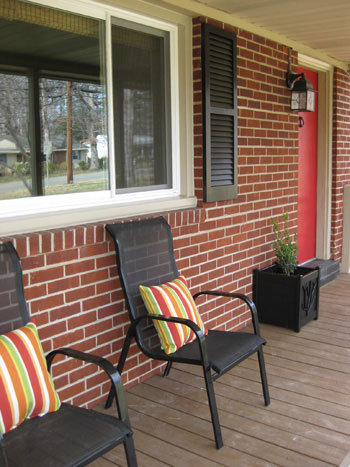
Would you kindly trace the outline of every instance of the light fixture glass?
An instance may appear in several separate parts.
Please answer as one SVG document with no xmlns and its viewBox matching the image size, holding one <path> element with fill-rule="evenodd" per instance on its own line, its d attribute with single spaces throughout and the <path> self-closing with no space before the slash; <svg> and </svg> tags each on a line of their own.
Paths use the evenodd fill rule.
<svg viewBox="0 0 350 467">
<path fill-rule="evenodd" d="M 315 109 L 315 97 L 316 91 L 313 90 L 312 83 L 306 80 L 304 73 L 298 74 L 294 74 L 290 72 L 287 72 L 287 78 L 286 80 L 288 89 L 291 89 L 291 110 L 299 112 L 313 112 Z"/>
</svg>

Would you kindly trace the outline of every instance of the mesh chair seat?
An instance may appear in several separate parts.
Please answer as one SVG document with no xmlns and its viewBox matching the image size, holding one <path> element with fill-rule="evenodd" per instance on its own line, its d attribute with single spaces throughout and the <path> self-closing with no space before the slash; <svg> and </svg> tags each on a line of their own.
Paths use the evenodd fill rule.
<svg viewBox="0 0 350 467">
<path fill-rule="evenodd" d="M 266 341 L 258 335 L 244 332 L 229 332 L 217 330 L 209 330 L 206 338 L 206 342 L 208 353 L 209 362 L 211 367 L 218 375 L 218 376 L 228 371 L 243 360 L 258 350 Z M 197 360 L 200 365 L 201 361 L 200 352 L 198 342 L 194 341 L 179 349 L 171 355 L 175 358 Z"/>
<path fill-rule="evenodd" d="M 17 466 L 54 467 L 86 465 L 120 443 L 126 436 L 131 434 L 131 430 L 118 419 L 112 416 L 63 403 L 58 412 L 50 413 L 44 416 L 25 421 L 20 426 L 6 434 L 1 444 L 0 459 L 1 455 L 8 461 L 0 465 Z"/>
</svg>

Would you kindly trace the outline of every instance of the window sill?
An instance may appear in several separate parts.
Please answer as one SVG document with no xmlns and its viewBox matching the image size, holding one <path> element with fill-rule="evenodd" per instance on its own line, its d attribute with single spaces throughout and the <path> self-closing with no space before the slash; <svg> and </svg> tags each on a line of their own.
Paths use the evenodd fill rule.
<svg viewBox="0 0 350 467">
<path fill-rule="evenodd" d="M 21 200 L 22 208 L 20 212 L 18 209 L 18 200 L 11 200 L 17 202 L 17 209 L 3 211 L 0 215 L 0 236 L 4 236 L 63 228 L 84 224 L 107 221 L 114 219 L 124 218 L 151 214 L 169 211 L 195 208 L 197 204 L 197 200 L 195 196 L 189 197 L 174 195 L 165 195 L 146 199 L 146 197 L 144 193 L 127 200 L 123 197 L 106 200 L 96 192 L 94 201 L 90 197 L 94 197 L 94 193 L 85 194 L 91 199 L 79 202 L 73 205 L 71 203 L 64 205 L 62 204 L 55 206 L 54 197 L 46 197 L 47 205 L 38 209 L 29 208 L 29 201 L 32 199 Z M 77 196 L 78 200 L 82 196 Z M 28 210 L 23 204 L 28 206 Z"/>
</svg>

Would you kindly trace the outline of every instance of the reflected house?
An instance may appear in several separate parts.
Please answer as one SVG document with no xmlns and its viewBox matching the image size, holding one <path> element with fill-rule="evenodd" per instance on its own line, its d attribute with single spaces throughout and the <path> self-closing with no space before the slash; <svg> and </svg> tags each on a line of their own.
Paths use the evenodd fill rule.
<svg viewBox="0 0 350 467">
<path fill-rule="evenodd" d="M 27 139 L 22 137 L 18 137 L 19 141 L 17 141 L 12 137 L 8 135 L 0 136 L 0 161 L 10 167 L 15 164 L 19 164 L 29 162 L 30 154 L 30 148 Z M 56 168 L 59 168 L 62 162 L 66 162 L 67 154 L 66 139 L 65 137 L 61 139 L 56 138 L 52 144 L 51 157 L 48 159 L 52 161 Z M 82 161 L 87 162 L 89 152 L 89 148 L 81 142 L 73 140 L 72 151 L 73 167 L 79 167 L 79 162 Z M 27 162 L 24 160 L 23 148 L 28 158 Z M 44 151 L 43 160 L 46 161 L 46 155 Z M 22 147 L 22 151 L 19 145 L 20 143 Z"/>
<path fill-rule="evenodd" d="M 133 138 L 133 143 L 132 147 L 133 151 L 133 155 L 134 159 L 143 158 L 153 159 L 154 157 L 153 144 L 153 136 L 149 135 L 134 135 Z"/>
<path fill-rule="evenodd" d="M 91 138 L 82 140 L 80 142 L 86 152 L 84 155 L 85 159 L 84 160 L 88 162 L 89 160 L 91 161 L 96 155 L 101 168 L 101 161 L 108 157 L 108 149 L 107 136 L 98 134 L 95 138 Z M 73 153 L 73 164 L 75 158 Z M 74 146 L 73 149 L 74 151 Z"/>
<path fill-rule="evenodd" d="M 132 146 L 130 149 L 132 156 L 132 160 L 131 179 L 128 183 L 132 183 L 137 186 L 141 186 L 146 183 L 150 184 L 153 183 L 154 149 L 153 150 L 154 142 L 153 136 L 149 135 L 139 135 L 135 134 L 137 135 L 133 135 L 132 142 Z"/>
<path fill-rule="evenodd" d="M 66 139 L 67 138 L 63 137 L 59 140 L 57 137 L 53 142 L 52 155 L 51 159 L 56 168 L 59 168 L 62 163 L 66 162 L 67 158 L 67 148 Z M 83 161 L 87 163 L 88 153 L 88 148 L 81 142 L 73 139 L 72 146 L 72 153 L 73 167 L 75 168 L 79 167 L 79 162 Z"/>
<path fill-rule="evenodd" d="M 0 162 L 2 162 L 8 166 L 12 166 L 12 165 L 25 162 L 24 160 L 23 153 L 20 148 L 18 143 L 20 143 L 24 149 L 28 158 L 30 155 L 30 151 L 28 143 L 26 138 L 20 137 L 18 142 L 10 135 L 0 135 Z"/>
</svg>

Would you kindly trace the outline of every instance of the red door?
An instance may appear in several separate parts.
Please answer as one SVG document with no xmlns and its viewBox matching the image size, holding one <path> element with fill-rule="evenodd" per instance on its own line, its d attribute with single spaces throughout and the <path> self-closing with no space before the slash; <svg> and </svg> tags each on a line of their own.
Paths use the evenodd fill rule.
<svg viewBox="0 0 350 467">
<path fill-rule="evenodd" d="M 298 184 L 298 242 L 299 252 L 298 259 L 300 263 L 315 258 L 316 252 L 316 218 L 317 196 L 317 117 L 317 93 L 316 95 L 315 112 L 299 112 L 299 161 Z M 298 73 L 304 72 L 306 79 L 312 83 L 314 91 L 318 89 L 318 76 L 317 72 L 299 68 Z"/>
</svg>

